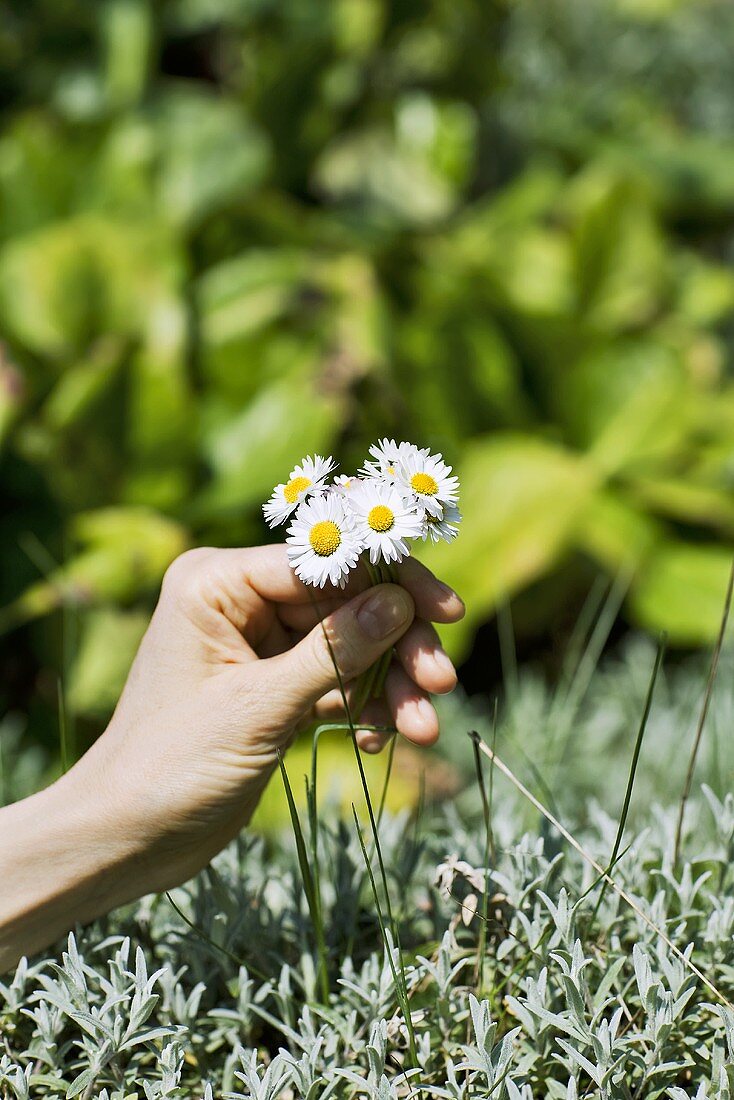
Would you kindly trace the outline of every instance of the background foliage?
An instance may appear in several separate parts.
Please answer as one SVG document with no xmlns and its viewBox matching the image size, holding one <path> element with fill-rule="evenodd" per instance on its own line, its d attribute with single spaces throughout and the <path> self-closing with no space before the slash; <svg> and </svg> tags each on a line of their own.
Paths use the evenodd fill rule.
<svg viewBox="0 0 734 1100">
<path fill-rule="evenodd" d="M 685 646 L 710 640 L 718 622 L 734 534 L 734 391 L 731 362 L 734 277 L 730 269 L 734 199 L 734 10 L 728 0 L 450 0 L 333 0 L 107 0 L 96 5 L 29 0 L 10 6 L 0 32 L 3 133 L 0 143 L 0 434 L 5 508 L 0 529 L 0 625 L 13 632 L 1 650 L 6 707 L 27 711 L 30 730 L 45 737 L 63 663 L 71 713 L 96 722 L 113 703 L 164 567 L 188 542 L 236 543 L 264 537 L 257 507 L 271 484 L 306 450 L 332 451 L 352 466 L 375 435 L 394 434 L 441 447 L 463 478 L 466 522 L 457 546 L 427 556 L 466 597 L 471 614 L 450 641 L 458 658 L 469 653 L 473 633 L 505 598 L 534 585 L 524 612 L 527 627 L 539 631 L 598 574 L 631 578 L 625 615 Z M 43 620 L 60 603 L 76 612 Z"/>
</svg>

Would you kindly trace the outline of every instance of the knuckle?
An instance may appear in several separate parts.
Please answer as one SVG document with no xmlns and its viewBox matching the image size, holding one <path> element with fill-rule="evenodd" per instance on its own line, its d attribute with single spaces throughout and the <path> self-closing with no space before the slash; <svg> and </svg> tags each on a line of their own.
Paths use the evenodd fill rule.
<svg viewBox="0 0 734 1100">
<path fill-rule="evenodd" d="M 201 575 L 203 562 L 216 552 L 213 548 L 205 547 L 199 547 L 182 552 L 168 567 L 164 575 L 162 585 L 162 593 L 166 596 L 178 597 L 184 593 L 190 592 L 197 579 Z"/>
<path fill-rule="evenodd" d="M 336 655 L 336 650 L 332 640 L 330 649 L 321 629 L 317 627 L 318 633 L 314 640 L 314 644 L 312 648 L 314 660 L 318 670 L 321 679 L 331 682 L 336 682 L 337 677 L 335 669 Z"/>
<path fill-rule="evenodd" d="M 336 624 L 326 619 L 318 629 L 318 633 L 316 649 L 317 656 L 321 669 L 330 680 L 336 683 L 340 677 L 344 680 L 351 678 L 359 667 L 359 653 L 350 637 L 348 631 L 337 631 Z"/>
<path fill-rule="evenodd" d="M 321 625 L 316 627 L 316 633 L 314 637 L 313 654 L 321 679 L 330 683 L 337 683 L 340 674 L 346 680 L 350 674 L 352 663 L 348 645 L 344 639 L 338 637 L 332 625 L 326 620 Z"/>
</svg>

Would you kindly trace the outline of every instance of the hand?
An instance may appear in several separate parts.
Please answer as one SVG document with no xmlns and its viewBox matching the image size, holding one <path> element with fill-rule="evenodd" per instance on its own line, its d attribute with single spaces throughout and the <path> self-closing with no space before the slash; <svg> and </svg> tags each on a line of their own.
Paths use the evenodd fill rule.
<svg viewBox="0 0 734 1100">
<path fill-rule="evenodd" d="M 366 725 L 392 725 L 414 744 L 428 745 L 438 737 L 438 722 L 428 694 L 451 691 L 457 678 L 430 622 L 456 622 L 465 612 L 459 598 L 413 558 L 398 566 L 400 583 L 370 587 L 366 574 L 356 570 L 345 591 L 306 589 L 289 567 L 283 545 L 237 550 L 198 549 L 182 556 L 169 568 L 156 609 L 108 728 L 76 765 L 48 791 L 0 812 L 0 827 L 14 810 L 18 828 L 28 830 L 41 816 L 48 835 L 28 845 L 61 876 L 64 918 L 87 919 L 127 899 L 180 883 L 202 868 L 248 821 L 277 762 L 277 750 L 285 748 L 305 723 L 344 716 L 332 654 L 351 695 L 355 678 L 394 645 L 396 653 L 386 680 L 384 702 L 371 701 L 360 716 Z M 52 920 L 43 920 L 44 902 L 35 897 L 25 902 L 33 907 L 41 936 L 52 938 Z M 386 735 L 361 730 L 357 740 L 365 751 L 380 751 Z M 83 898 L 74 899 L 76 880 L 87 882 Z M 9 872 L 0 846 L 0 874 Z M 0 906 L 0 959 L 2 955 L 2 912 Z M 26 868 L 27 891 L 34 875 Z"/>
<path fill-rule="evenodd" d="M 415 744 L 430 744 L 439 736 L 437 718 L 427 693 L 451 691 L 457 678 L 429 620 L 451 622 L 464 614 L 462 602 L 413 558 L 400 566 L 401 585 L 381 585 L 368 590 L 368 577 L 358 570 L 345 591 L 307 588 L 291 571 L 282 545 L 238 550 L 195 549 L 177 560 L 166 575 L 158 605 L 109 728 L 87 756 L 96 783 L 105 782 L 124 815 L 144 824 L 150 846 L 161 851 L 161 883 L 166 884 L 197 871 L 242 828 L 252 813 L 277 760 L 276 749 L 285 749 L 300 726 L 313 720 L 344 716 L 334 660 L 351 695 L 353 679 L 395 644 L 397 658 L 388 672 L 384 703 L 369 704 L 361 718 L 372 725 L 391 724 Z M 362 731 L 357 740 L 368 752 L 380 749 L 385 737 Z"/>
</svg>

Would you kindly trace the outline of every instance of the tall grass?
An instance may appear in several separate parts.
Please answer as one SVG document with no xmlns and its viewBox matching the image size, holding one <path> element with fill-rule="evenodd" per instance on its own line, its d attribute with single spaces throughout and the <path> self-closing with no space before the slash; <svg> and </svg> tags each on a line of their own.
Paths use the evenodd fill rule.
<svg viewBox="0 0 734 1100">
<path fill-rule="evenodd" d="M 720 626 L 715 646 L 713 651 L 699 719 L 692 747 L 679 807 L 674 846 L 674 865 L 678 865 L 686 805 L 689 799 L 693 776 L 705 726 L 724 642 L 731 606 L 734 583 L 734 560 L 733 560 L 728 582 Z"/>
<path fill-rule="evenodd" d="M 609 862 L 605 874 L 610 875 L 618 860 L 632 797 L 643 741 L 651 712 L 654 690 L 663 661 L 666 647 L 666 637 L 662 636 L 659 643 L 655 661 L 651 675 L 644 707 L 631 760 L 627 783 L 615 840 Z M 592 916 L 592 920 L 597 918 L 607 887 L 607 877 L 602 879 L 602 887 Z"/>
</svg>

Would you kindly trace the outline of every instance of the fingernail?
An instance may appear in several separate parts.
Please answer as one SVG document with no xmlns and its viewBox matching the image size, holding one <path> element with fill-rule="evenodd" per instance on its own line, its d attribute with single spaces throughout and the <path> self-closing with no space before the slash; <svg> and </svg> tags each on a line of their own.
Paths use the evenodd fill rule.
<svg viewBox="0 0 734 1100">
<path fill-rule="evenodd" d="M 453 663 L 445 651 L 438 646 L 433 653 L 433 660 L 438 670 L 442 673 L 453 677 L 455 674 Z"/>
<path fill-rule="evenodd" d="M 357 612 L 357 620 L 364 633 L 374 640 L 380 640 L 393 633 L 410 620 L 412 611 L 412 603 L 406 592 L 396 587 L 379 590 L 371 594 L 360 607 Z"/>
<path fill-rule="evenodd" d="M 365 736 L 359 739 L 359 745 L 362 751 L 372 755 L 377 754 L 382 750 L 382 743 L 379 738 L 373 736 L 369 737 Z M 363 731 L 358 732 L 363 733 Z"/>
<path fill-rule="evenodd" d="M 442 594 L 450 598 L 458 600 L 463 605 L 463 601 L 455 590 L 445 583 L 435 578 L 436 585 Z"/>
<path fill-rule="evenodd" d="M 433 704 L 427 698 L 422 698 L 417 701 L 417 708 L 421 717 L 425 720 L 433 722 L 435 717 Z"/>
</svg>

